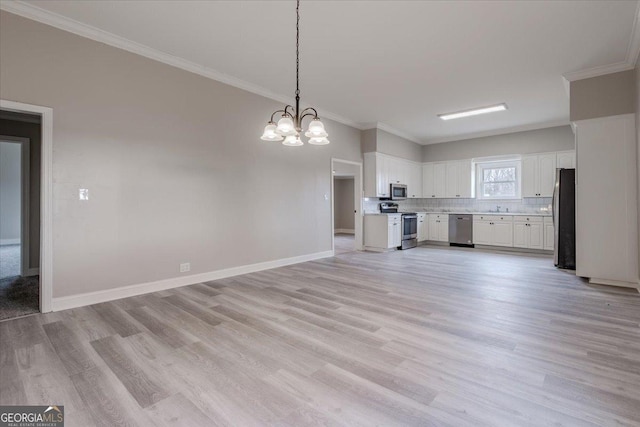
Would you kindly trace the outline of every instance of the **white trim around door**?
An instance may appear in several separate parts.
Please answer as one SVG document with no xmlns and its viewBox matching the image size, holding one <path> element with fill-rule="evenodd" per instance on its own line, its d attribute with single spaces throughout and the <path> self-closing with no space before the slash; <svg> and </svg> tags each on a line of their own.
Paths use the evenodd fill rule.
<svg viewBox="0 0 640 427">
<path fill-rule="evenodd" d="M 364 250 L 363 241 L 363 208 L 362 204 L 363 194 L 363 171 L 361 162 L 357 162 L 335 158 L 331 158 L 330 172 L 331 186 L 331 229 L 332 249 L 335 254 L 335 238 L 334 234 L 335 230 L 334 216 L 335 200 L 333 172 L 335 169 L 335 164 L 338 163 L 352 165 L 357 167 L 357 171 L 354 175 L 354 189 L 355 225 L 354 229 L 355 241 L 355 250 Z"/>
<path fill-rule="evenodd" d="M 53 109 L 48 107 L 40 106 L 2 99 L 0 103 L 0 109 L 17 112 L 41 115 L 41 130 L 42 134 L 41 145 L 41 189 L 40 256 L 40 311 L 44 313 L 52 311 L 53 279 L 53 203 L 52 194 L 53 176 L 52 172 L 53 162 Z"/>
</svg>

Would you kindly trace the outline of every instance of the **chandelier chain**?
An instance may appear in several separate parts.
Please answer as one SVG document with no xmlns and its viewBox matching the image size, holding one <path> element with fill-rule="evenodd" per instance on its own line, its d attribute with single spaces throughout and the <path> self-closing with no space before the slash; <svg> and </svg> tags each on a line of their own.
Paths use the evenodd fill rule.
<svg viewBox="0 0 640 427">
<path fill-rule="evenodd" d="M 325 145 L 330 143 L 328 136 L 315 108 L 309 107 L 302 110 L 300 108 L 300 0 L 296 0 L 296 80 L 295 101 L 294 105 L 288 104 L 282 109 L 275 111 L 268 122 L 260 139 L 266 141 L 280 141 L 286 146 L 300 146 L 304 144 L 300 137 L 301 134 L 309 138 L 308 143 L 314 145 Z M 303 132 L 303 120 L 307 117 L 312 117 L 306 132 Z M 278 120 L 277 125 L 274 119 L 274 115 L 281 113 L 282 117 Z"/>
<path fill-rule="evenodd" d="M 297 0 L 296 11 L 297 18 L 296 23 L 296 92 L 295 92 L 298 97 L 300 93 L 299 86 L 299 26 L 300 16 L 299 12 L 300 0 Z"/>
</svg>

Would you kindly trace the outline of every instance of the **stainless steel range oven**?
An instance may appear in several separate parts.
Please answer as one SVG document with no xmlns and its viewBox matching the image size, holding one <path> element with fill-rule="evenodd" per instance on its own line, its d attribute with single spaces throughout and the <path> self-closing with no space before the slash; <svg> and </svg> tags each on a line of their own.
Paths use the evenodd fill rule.
<svg viewBox="0 0 640 427">
<path fill-rule="evenodd" d="M 401 217 L 402 236 L 401 245 L 397 248 L 402 249 L 407 249 L 417 247 L 417 213 L 403 213 Z M 397 203 L 384 202 L 379 205 L 380 213 L 397 213 L 399 207 Z"/>
<path fill-rule="evenodd" d="M 406 249 L 413 248 L 417 246 L 417 213 L 405 213 L 401 215 L 402 233 L 402 244 L 400 249 Z"/>
</svg>

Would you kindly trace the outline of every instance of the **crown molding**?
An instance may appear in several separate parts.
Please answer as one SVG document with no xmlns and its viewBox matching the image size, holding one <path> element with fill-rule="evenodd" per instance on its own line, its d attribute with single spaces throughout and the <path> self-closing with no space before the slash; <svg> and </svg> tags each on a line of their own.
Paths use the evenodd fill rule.
<svg viewBox="0 0 640 427">
<path fill-rule="evenodd" d="M 64 16 L 18 0 L 8 1 L 2 0 L 0 4 L 0 9 L 77 35 L 86 38 L 96 41 L 184 70 L 258 95 L 287 104 L 291 104 L 295 102 L 293 97 L 276 93 L 262 87 L 199 64 L 130 40 L 125 38 Z M 364 129 L 362 125 L 352 120 L 326 110 L 317 109 L 320 116 L 360 130 Z"/>
<path fill-rule="evenodd" d="M 380 122 L 375 122 L 369 123 L 362 124 L 361 130 L 379 129 L 404 139 L 408 140 L 417 144 L 423 144 L 424 142 L 409 134 L 392 127 L 384 123 Z"/>
<path fill-rule="evenodd" d="M 462 135 L 448 137 L 429 139 L 422 143 L 424 145 L 428 145 L 448 142 L 465 140 L 486 137 L 495 136 L 513 133 L 549 128 L 568 125 L 570 124 L 569 120 L 561 120 L 559 121 L 552 121 L 546 122 L 512 127 L 493 130 L 470 133 Z"/>
<path fill-rule="evenodd" d="M 604 75 L 619 72 L 626 71 L 635 68 L 635 62 L 632 64 L 626 60 L 619 62 L 595 67 L 587 69 L 575 71 L 563 74 L 563 78 L 570 82 Z"/>
<path fill-rule="evenodd" d="M 634 66 L 634 68 L 637 63 L 640 52 L 640 0 L 638 2 L 634 19 L 634 25 L 633 23 L 631 38 L 628 45 L 627 52 L 626 61 Z"/>
<path fill-rule="evenodd" d="M 598 66 L 587 69 L 570 72 L 563 74 L 563 77 L 566 82 L 570 82 L 603 75 L 630 70 L 635 68 L 640 52 L 640 1 L 638 1 L 634 18 L 631 35 L 627 48 L 625 60 L 616 63 Z M 565 83 L 565 88 L 568 86 Z"/>
</svg>

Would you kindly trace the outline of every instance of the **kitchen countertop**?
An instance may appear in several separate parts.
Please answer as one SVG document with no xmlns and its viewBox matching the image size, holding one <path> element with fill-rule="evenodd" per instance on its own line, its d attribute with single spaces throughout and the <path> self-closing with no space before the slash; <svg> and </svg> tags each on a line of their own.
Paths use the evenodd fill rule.
<svg viewBox="0 0 640 427">
<path fill-rule="evenodd" d="M 464 212 L 437 212 L 431 211 L 418 210 L 414 211 L 405 211 L 408 212 L 415 213 L 438 214 L 449 214 L 458 215 L 462 214 L 481 215 L 509 216 L 537 216 L 550 217 L 552 216 L 550 212 L 538 212 L 534 213 L 526 212 Z M 365 212 L 364 215 L 395 215 L 404 213 L 405 212 L 391 213 L 369 212 Z"/>
<path fill-rule="evenodd" d="M 370 212 L 366 212 L 363 214 L 367 216 L 374 215 L 372 216 L 379 215 L 400 215 L 404 212 L 390 213 Z"/>
</svg>

